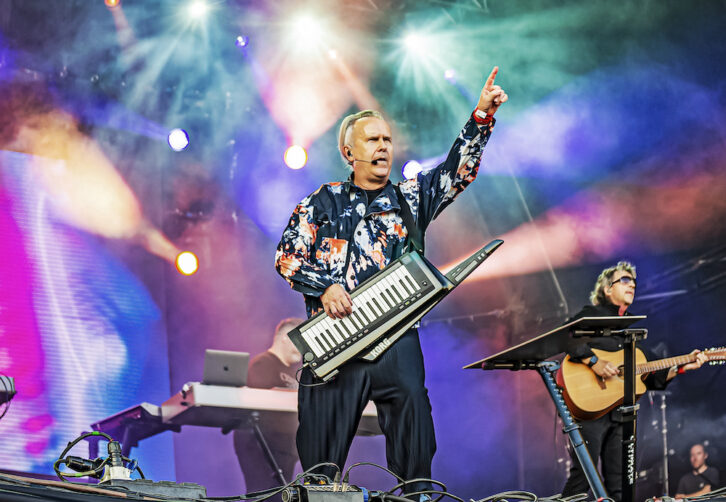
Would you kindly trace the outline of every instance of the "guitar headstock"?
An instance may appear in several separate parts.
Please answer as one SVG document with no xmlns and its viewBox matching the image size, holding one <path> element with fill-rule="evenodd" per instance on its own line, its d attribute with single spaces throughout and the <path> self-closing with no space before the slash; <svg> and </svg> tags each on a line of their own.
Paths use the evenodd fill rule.
<svg viewBox="0 0 726 502">
<path fill-rule="evenodd" d="M 719 347 L 706 349 L 702 352 L 707 356 L 709 364 L 715 365 L 716 364 L 726 364 L 726 347 Z"/>
</svg>

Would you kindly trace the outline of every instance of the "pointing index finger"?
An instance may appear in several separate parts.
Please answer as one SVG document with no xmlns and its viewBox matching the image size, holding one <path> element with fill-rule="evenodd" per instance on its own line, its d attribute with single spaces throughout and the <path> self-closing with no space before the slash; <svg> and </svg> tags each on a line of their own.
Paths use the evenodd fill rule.
<svg viewBox="0 0 726 502">
<path fill-rule="evenodd" d="M 486 82 L 485 87 L 487 90 L 491 90 L 498 72 L 498 66 L 495 66 L 492 70 Z"/>
</svg>

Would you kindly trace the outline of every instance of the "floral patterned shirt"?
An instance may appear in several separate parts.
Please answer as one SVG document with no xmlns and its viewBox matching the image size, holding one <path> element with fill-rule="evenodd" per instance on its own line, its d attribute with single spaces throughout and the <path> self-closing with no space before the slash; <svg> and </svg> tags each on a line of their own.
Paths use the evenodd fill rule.
<svg viewBox="0 0 726 502">
<path fill-rule="evenodd" d="M 323 309 L 320 297 L 328 287 L 335 283 L 341 283 L 348 292 L 406 252 L 407 230 L 400 215 L 400 204 L 390 180 L 376 199 L 369 204 L 364 190 L 356 186 L 351 175 L 347 181 L 327 183 L 301 201 L 295 209 L 278 245 L 275 260 L 276 269 L 291 286 L 304 295 L 308 317 Z M 480 125 L 472 116 L 466 124 L 455 141 L 445 161 L 436 167 L 398 185 L 410 208 L 414 220 L 422 235 L 428 224 L 464 190 L 476 177 L 483 149 L 489 139 L 494 121 Z"/>
</svg>

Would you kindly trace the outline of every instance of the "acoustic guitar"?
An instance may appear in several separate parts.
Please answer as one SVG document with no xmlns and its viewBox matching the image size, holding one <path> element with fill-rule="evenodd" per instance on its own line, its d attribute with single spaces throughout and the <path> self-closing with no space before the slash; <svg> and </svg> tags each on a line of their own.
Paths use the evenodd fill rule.
<svg viewBox="0 0 726 502">
<path fill-rule="evenodd" d="M 557 384 L 563 388 L 563 396 L 568 407 L 575 418 L 582 420 L 590 420 L 598 418 L 604 415 L 621 404 L 624 399 L 624 350 L 611 352 L 597 349 L 592 349 L 599 359 L 609 361 L 619 369 L 618 375 L 604 379 L 596 375 L 591 368 L 566 356 L 557 375 Z M 647 391 L 645 384 L 642 379 L 649 373 L 669 368 L 675 366 L 681 366 L 695 361 L 697 356 L 690 354 L 648 362 L 644 354 L 640 349 L 636 348 L 636 374 L 641 376 L 635 380 L 635 391 L 638 398 Z M 702 351 L 711 363 L 726 361 L 726 348 L 721 347 Z"/>
</svg>

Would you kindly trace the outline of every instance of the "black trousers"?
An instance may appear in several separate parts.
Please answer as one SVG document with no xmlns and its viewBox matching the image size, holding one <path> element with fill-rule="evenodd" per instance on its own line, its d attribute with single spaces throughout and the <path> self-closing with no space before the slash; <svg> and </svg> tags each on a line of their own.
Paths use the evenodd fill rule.
<svg viewBox="0 0 726 502">
<path fill-rule="evenodd" d="M 369 400 L 373 400 L 377 407 L 379 423 L 386 439 L 386 456 L 389 469 L 405 480 L 431 477 L 431 466 L 436 447 L 431 407 L 424 381 L 423 359 L 417 331 L 412 329 L 403 336 L 374 362 L 350 361 L 340 368 L 340 372 L 331 382 L 315 387 L 299 386 L 299 426 L 297 434 L 297 445 L 302 467 L 306 470 L 321 462 L 331 462 L 343 468 L 364 408 Z M 406 493 L 430 488 L 430 483 L 418 483 L 405 489 Z M 302 384 L 313 383 L 313 374 L 305 367 L 301 379 Z M 336 469 L 329 468 L 316 470 L 333 478 Z"/>
<path fill-rule="evenodd" d="M 613 412 L 594 420 L 579 422 L 581 426 L 581 433 L 595 465 L 600 458 L 602 476 L 606 491 L 613 500 L 618 501 L 622 499 L 621 485 L 622 481 L 622 450 L 623 424 Z M 583 470 L 572 448 L 569 449 L 572 460 L 569 476 L 562 493 L 563 497 L 588 492 L 589 486 Z"/>
</svg>

